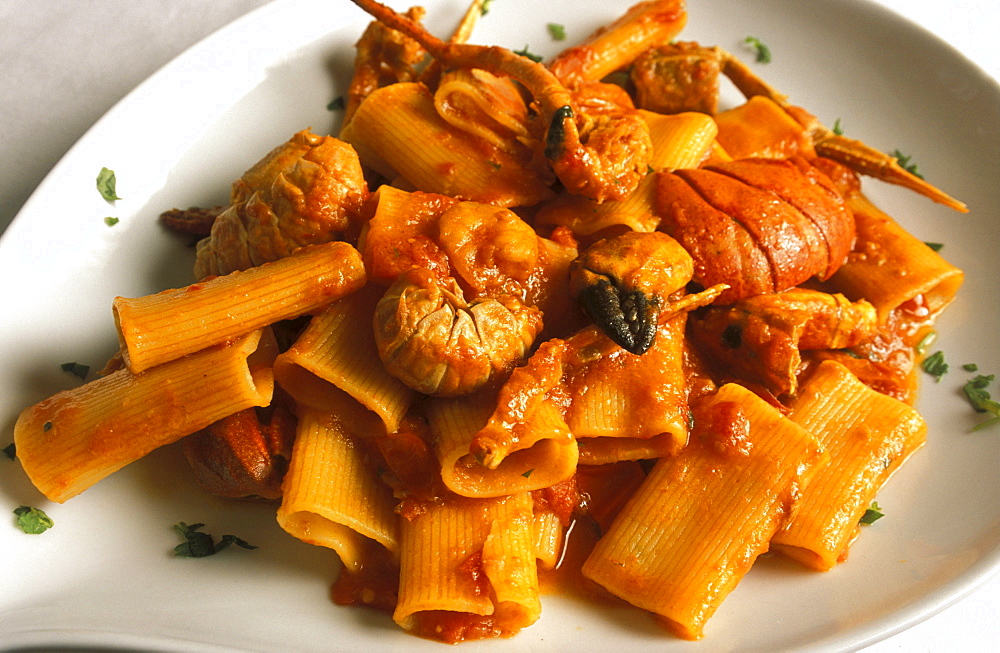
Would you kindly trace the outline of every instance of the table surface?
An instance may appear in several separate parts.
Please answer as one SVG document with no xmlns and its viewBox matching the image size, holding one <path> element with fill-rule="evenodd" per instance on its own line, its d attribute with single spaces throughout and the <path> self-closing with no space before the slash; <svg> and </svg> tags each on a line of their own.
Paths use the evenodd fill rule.
<svg viewBox="0 0 1000 653">
<path fill-rule="evenodd" d="M 0 4 L 0 148 L 0 233 L 4 230 L 46 174 L 95 121 L 137 85 L 178 54 L 222 26 L 269 0 L 140 0 L 132 3 L 119 0 L 3 0 Z M 996 577 L 957 603 L 925 621 L 866 650 L 868 653 L 962 651 L 975 653 L 1000 649 L 1000 577 Z M 1000 48 L 994 39 L 1000 31 L 1000 4 L 995 0 L 952 0 L 948 4 L 930 0 L 875 0 L 950 43 L 989 74 L 1000 81 Z"/>
</svg>

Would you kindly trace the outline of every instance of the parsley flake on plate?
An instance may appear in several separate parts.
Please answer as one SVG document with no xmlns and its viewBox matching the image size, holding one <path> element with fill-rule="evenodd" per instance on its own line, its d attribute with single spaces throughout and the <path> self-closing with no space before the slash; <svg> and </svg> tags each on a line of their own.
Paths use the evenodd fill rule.
<svg viewBox="0 0 1000 653">
<path fill-rule="evenodd" d="M 245 549 L 256 549 L 257 547 L 234 535 L 223 535 L 217 543 L 212 536 L 200 530 L 205 524 L 199 523 L 189 525 L 183 522 L 179 522 L 172 527 L 185 541 L 174 547 L 174 554 L 179 557 L 205 557 L 213 555 L 233 544 Z"/>
<path fill-rule="evenodd" d="M 116 189 L 116 179 L 115 172 L 103 166 L 96 179 L 96 186 L 102 197 L 109 202 L 116 200 L 121 199 L 117 194 Z"/>
<path fill-rule="evenodd" d="M 941 377 L 948 372 L 949 366 L 945 361 L 943 351 L 939 350 L 927 357 L 922 364 L 923 370 L 934 377 L 936 381 L 940 381 Z"/>
<path fill-rule="evenodd" d="M 756 61 L 759 63 L 770 63 L 772 58 L 771 52 L 768 46 L 757 37 L 747 36 L 744 40 L 744 42 L 752 47 L 756 52 Z"/>
<path fill-rule="evenodd" d="M 73 362 L 61 364 L 62 371 L 67 372 L 76 376 L 82 380 L 85 380 L 89 371 L 89 366 Z"/>
<path fill-rule="evenodd" d="M 869 525 L 882 518 L 884 514 L 879 506 L 877 502 L 873 502 L 869 508 L 865 512 L 859 521 L 862 524 Z"/>
<path fill-rule="evenodd" d="M 29 534 L 41 534 L 53 526 L 54 522 L 45 512 L 39 509 L 21 505 L 12 512 L 17 516 L 17 523 L 24 533 Z"/>
</svg>

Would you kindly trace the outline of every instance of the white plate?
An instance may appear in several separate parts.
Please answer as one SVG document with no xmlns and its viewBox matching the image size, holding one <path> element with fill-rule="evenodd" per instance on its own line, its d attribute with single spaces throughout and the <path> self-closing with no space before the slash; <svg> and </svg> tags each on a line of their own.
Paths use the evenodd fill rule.
<svg viewBox="0 0 1000 653">
<path fill-rule="evenodd" d="M 1000 124 L 1000 88 L 942 42 L 872 4 L 848 0 L 692 1 L 686 37 L 740 52 L 743 37 L 754 34 L 770 46 L 775 60 L 759 70 L 776 86 L 831 125 L 838 117 L 848 134 L 888 151 L 898 148 L 911 155 L 929 179 L 970 204 L 971 214 L 959 215 L 898 189 L 866 181 L 868 194 L 921 238 L 945 243 L 944 255 L 967 271 L 966 287 L 941 321 L 939 343 L 953 369 L 939 384 L 925 378 L 919 406 L 930 424 L 929 442 L 878 496 L 887 517 L 863 531 L 847 563 L 826 574 L 808 572 L 777 558 L 762 559 L 709 623 L 702 645 L 676 641 L 635 609 L 602 610 L 563 598 L 545 596 L 542 620 L 510 641 L 467 644 L 462 649 L 567 650 L 766 650 L 808 648 L 854 649 L 879 640 L 930 615 L 979 586 L 1000 564 L 1000 448 L 997 431 L 968 432 L 976 418 L 961 395 L 962 363 L 976 362 L 984 373 L 1000 372 L 996 244 L 1000 228 L 991 214 L 1000 203 L 1000 154 L 994 129 Z M 0 349 L 4 363 L 0 394 L 0 446 L 6 445 L 20 409 L 76 382 L 59 365 L 73 360 L 97 368 L 117 347 L 109 304 L 115 295 L 134 296 L 189 283 L 192 251 L 157 225 L 156 216 L 166 208 L 222 203 L 232 180 L 265 152 L 303 127 L 331 131 L 338 117 L 324 107 L 346 87 L 355 42 L 367 18 L 344 0 L 280 0 L 239 20 L 184 54 L 134 91 L 91 129 L 44 181 L 0 241 Z M 24 535 L 11 524 L 0 528 L 5 564 L 0 592 L 0 644 L 6 647 L 96 646 L 191 650 L 442 650 L 440 645 L 404 635 L 383 615 L 332 605 L 328 592 L 337 567 L 334 553 L 296 541 L 277 528 L 271 507 L 215 500 L 196 488 L 176 447 L 167 446 L 61 506 L 46 502 L 11 461 L 0 460 L 0 507 L 26 504 L 46 509 L 57 525 L 41 536 Z M 550 55 L 560 48 L 546 33 L 547 21 L 566 25 L 571 42 L 621 14 L 628 1 L 494 2 L 475 39 Z M 203 522 L 212 534 L 234 533 L 261 547 L 254 552 L 234 549 L 201 561 L 172 558 L 176 521 Z M 464 7 L 464 0 L 427 1 L 431 30 L 445 34 Z M 102 165 L 116 170 L 121 199 L 112 207 L 98 196 L 93 182 Z M 105 215 L 121 218 L 114 228 L 103 224 Z"/>
</svg>

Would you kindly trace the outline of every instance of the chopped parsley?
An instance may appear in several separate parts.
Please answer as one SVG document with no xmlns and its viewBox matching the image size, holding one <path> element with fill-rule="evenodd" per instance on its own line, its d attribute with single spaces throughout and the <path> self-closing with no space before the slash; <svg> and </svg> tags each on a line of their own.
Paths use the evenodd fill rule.
<svg viewBox="0 0 1000 653">
<path fill-rule="evenodd" d="M 973 372 L 978 371 L 978 365 L 974 363 L 967 363 L 962 366 L 963 370 L 970 372 Z"/>
<path fill-rule="evenodd" d="M 897 159 L 898 165 L 908 172 L 919 178 L 923 179 L 923 175 L 918 171 L 918 167 L 916 163 L 911 163 L 911 155 L 904 155 L 899 149 L 893 150 L 892 156 Z"/>
<path fill-rule="evenodd" d="M 748 36 L 744 40 L 744 42 L 752 47 L 756 52 L 756 61 L 759 63 L 770 63 L 772 58 L 771 52 L 768 46 L 762 42 L 758 37 Z"/>
<path fill-rule="evenodd" d="M 331 100 L 326 106 L 327 110 L 332 111 L 342 110 L 345 108 L 346 104 L 345 100 L 343 96 L 338 96 Z"/>
<path fill-rule="evenodd" d="M 526 44 L 522 50 L 515 50 L 514 53 L 518 55 L 523 56 L 531 60 L 536 63 L 539 63 L 543 61 L 543 57 L 540 56 L 529 51 L 529 46 Z"/>
<path fill-rule="evenodd" d="M 523 473 L 522 476 L 525 478 L 530 478 L 530 477 L 534 470 L 534 468 L 532 468 Z"/>
<path fill-rule="evenodd" d="M 13 511 L 17 518 L 17 524 L 25 534 L 41 534 L 50 528 L 54 525 L 53 521 L 43 510 L 22 505 Z"/>
<path fill-rule="evenodd" d="M 104 223 L 108 226 L 114 226 L 119 222 L 119 218 L 110 216 L 104 218 Z"/>
<path fill-rule="evenodd" d="M 995 379 L 995 375 L 977 375 L 965 383 L 963 390 L 974 410 L 980 413 L 990 413 L 992 417 L 974 426 L 972 430 L 978 430 L 995 423 L 1000 422 L 1000 403 L 992 399 L 990 394 L 986 389 Z"/>
<path fill-rule="evenodd" d="M 925 245 L 937 253 L 943 249 L 943 243 L 925 242 Z"/>
<path fill-rule="evenodd" d="M 480 9 L 480 15 L 485 17 L 489 11 L 492 0 L 483 0 Z"/>
<path fill-rule="evenodd" d="M 859 521 L 860 524 L 869 525 L 873 523 L 884 516 L 884 514 L 877 502 L 872 502 L 871 506 L 865 512 Z"/>
<path fill-rule="evenodd" d="M 74 362 L 61 364 L 62 371 L 70 373 L 82 380 L 85 380 L 89 371 L 89 366 Z"/>
<path fill-rule="evenodd" d="M 915 350 L 918 355 L 924 355 L 930 346 L 937 339 L 937 333 L 934 331 L 930 331 L 919 341 L 915 347 Z"/>
<path fill-rule="evenodd" d="M 16 447 L 14 443 L 12 443 L 2 449 L 3 453 L 11 460 L 16 460 Z"/>
<path fill-rule="evenodd" d="M 923 361 L 922 366 L 925 372 L 935 377 L 935 381 L 940 381 L 941 377 L 948 372 L 949 365 L 945 362 L 943 352 L 939 350 L 929 356 Z"/>
<path fill-rule="evenodd" d="M 834 123 L 833 128 L 832 126 L 832 131 L 835 135 L 842 136 L 844 132 L 841 125 L 841 119 L 837 118 Z"/>
<path fill-rule="evenodd" d="M 562 41 L 566 39 L 567 35 L 564 25 L 557 23 L 550 23 L 547 24 L 547 29 L 553 40 Z"/>
<path fill-rule="evenodd" d="M 103 166 L 96 179 L 96 186 L 102 197 L 109 202 L 116 200 L 121 199 L 117 194 L 116 189 L 116 179 L 115 172 Z"/>
<path fill-rule="evenodd" d="M 232 544 L 247 549 L 256 549 L 257 547 L 234 535 L 223 535 L 219 541 L 215 542 L 212 536 L 199 530 L 205 525 L 201 523 L 188 525 L 182 521 L 172 527 L 185 541 L 174 547 L 174 555 L 181 557 L 206 557 L 217 553 Z"/>
</svg>

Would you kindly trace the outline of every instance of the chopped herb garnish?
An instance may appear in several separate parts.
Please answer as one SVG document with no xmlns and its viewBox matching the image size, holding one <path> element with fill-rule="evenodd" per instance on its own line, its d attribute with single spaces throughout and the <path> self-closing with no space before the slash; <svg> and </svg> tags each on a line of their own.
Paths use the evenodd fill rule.
<svg viewBox="0 0 1000 653">
<path fill-rule="evenodd" d="M 480 10 L 481 16 L 485 16 L 489 11 L 492 0 L 483 0 L 481 6 Z"/>
<path fill-rule="evenodd" d="M 17 523 L 24 533 L 29 534 L 40 534 L 51 528 L 55 523 L 43 510 L 26 506 L 21 506 L 12 512 L 17 516 Z"/>
<path fill-rule="evenodd" d="M 918 355 L 924 355 L 929 347 L 937 339 L 937 332 L 931 331 L 926 334 L 916 345 L 915 350 Z"/>
<path fill-rule="evenodd" d="M 3 452 L 9 459 L 14 460 L 16 459 L 16 447 L 14 443 L 12 443 L 2 449 Z"/>
<path fill-rule="evenodd" d="M 102 197 L 109 202 L 120 199 L 116 192 L 116 177 L 114 171 L 103 166 L 96 179 L 96 186 Z"/>
<path fill-rule="evenodd" d="M 116 225 L 119 221 L 119 218 L 110 216 L 104 218 L 104 222 L 108 227 Z"/>
<path fill-rule="evenodd" d="M 544 58 L 529 51 L 527 43 L 522 50 L 515 50 L 514 53 L 518 55 L 523 56 L 535 62 L 535 63 L 539 63 L 543 61 Z"/>
<path fill-rule="evenodd" d="M 756 52 L 756 61 L 759 63 L 769 63 L 772 57 L 769 47 L 760 40 L 758 37 L 748 36 L 744 40 L 744 42 L 754 48 Z"/>
<path fill-rule="evenodd" d="M 843 134 L 843 130 L 841 126 L 841 119 L 837 118 L 834 123 L 832 130 L 835 135 L 842 136 Z"/>
<path fill-rule="evenodd" d="M 522 476 L 525 478 L 530 478 L 531 474 L 533 473 L 534 469 L 532 468 L 523 473 Z"/>
<path fill-rule="evenodd" d="M 923 179 L 923 175 L 919 173 L 917 164 L 911 162 L 911 156 L 905 155 L 898 149 L 893 151 L 892 156 L 897 159 L 898 165 L 908 172 L 919 178 Z"/>
<path fill-rule="evenodd" d="M 53 426 L 51 421 L 46 421 L 43 425 L 43 432 L 47 432 L 47 431 L 51 430 L 52 426 Z"/>
<path fill-rule="evenodd" d="M 62 371 L 71 373 L 84 381 L 89 371 L 89 366 L 74 362 L 61 364 Z"/>
<path fill-rule="evenodd" d="M 929 356 L 923 361 L 922 366 L 925 372 L 935 377 L 935 381 L 940 381 L 941 377 L 948 372 L 949 365 L 945 362 L 943 352 L 939 350 Z"/>
<path fill-rule="evenodd" d="M 868 508 L 859 521 L 862 524 L 869 525 L 873 523 L 884 516 L 884 514 L 881 510 L 877 502 L 873 502 L 870 508 Z"/>
<path fill-rule="evenodd" d="M 211 535 L 199 531 L 205 525 L 201 523 L 189 525 L 179 521 L 173 528 L 185 541 L 173 548 L 175 555 L 181 557 L 206 557 L 217 553 L 232 544 L 247 549 L 256 549 L 257 547 L 248 543 L 244 540 L 233 535 L 223 535 L 217 544 Z"/>
<path fill-rule="evenodd" d="M 925 245 L 937 253 L 943 249 L 943 243 L 925 242 Z"/>
<path fill-rule="evenodd" d="M 991 399 L 991 394 L 985 389 L 995 380 L 995 375 L 978 375 L 969 381 L 963 386 L 963 390 L 968 398 L 974 410 L 981 413 L 990 413 L 992 417 L 974 426 L 973 431 L 978 430 L 995 423 L 1000 422 L 1000 402 Z"/>
<path fill-rule="evenodd" d="M 332 100 L 328 103 L 326 109 L 332 111 L 339 110 L 343 110 L 346 106 L 344 96 L 338 96 Z"/>
<path fill-rule="evenodd" d="M 565 26 L 557 23 L 547 23 L 547 29 L 550 35 L 554 40 L 559 41 L 565 40 L 567 36 L 566 33 Z"/>
</svg>

